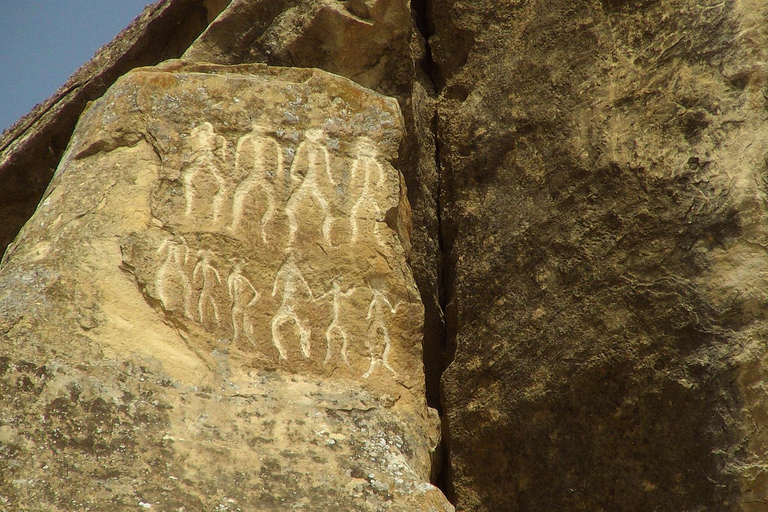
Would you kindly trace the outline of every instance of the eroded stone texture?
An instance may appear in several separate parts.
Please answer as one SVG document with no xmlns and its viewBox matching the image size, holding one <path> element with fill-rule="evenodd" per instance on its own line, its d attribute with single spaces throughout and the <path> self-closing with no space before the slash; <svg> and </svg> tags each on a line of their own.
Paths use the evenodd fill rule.
<svg viewBox="0 0 768 512">
<path fill-rule="evenodd" d="M 173 60 L 159 68 L 142 68 L 127 74 L 85 112 L 40 209 L 8 251 L 0 276 L 0 328 L 6 344 L 0 364 L 0 447 L 3 465 L 0 495 L 13 510 L 153 507 L 158 509 L 233 510 L 453 510 L 441 493 L 429 483 L 432 453 L 439 439 L 436 416 L 426 408 L 421 350 L 423 308 L 406 259 L 411 217 L 402 179 L 393 165 L 404 130 L 397 102 L 322 71 L 248 66 L 187 65 Z"/>
<path fill-rule="evenodd" d="M 766 506 L 765 437 L 765 346 L 768 261 L 766 254 L 766 24 L 768 8 L 764 2 L 636 1 L 556 1 L 508 2 L 437 0 L 430 13 L 437 34 L 430 42 L 440 73 L 439 142 L 444 181 L 443 233 L 453 266 L 449 321 L 457 355 L 443 378 L 454 492 L 459 510 L 764 510 Z"/>
<path fill-rule="evenodd" d="M 386 91 L 391 95 L 397 91 L 409 92 L 413 74 L 409 43 L 411 35 L 411 14 L 408 2 L 401 0 L 377 0 L 373 1 L 353 0 L 312 0 L 299 2 L 295 0 L 233 0 L 229 6 L 186 51 L 183 58 L 187 60 L 233 64 L 245 62 L 262 62 L 287 66 L 305 66 L 309 64 L 346 77 L 369 88 Z"/>
</svg>

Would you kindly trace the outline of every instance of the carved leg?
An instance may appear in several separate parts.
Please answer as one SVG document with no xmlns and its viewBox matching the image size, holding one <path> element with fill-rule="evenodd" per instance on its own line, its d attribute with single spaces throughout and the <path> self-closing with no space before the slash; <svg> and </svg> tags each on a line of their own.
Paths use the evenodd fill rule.
<svg viewBox="0 0 768 512">
<path fill-rule="evenodd" d="M 237 307 L 233 307 L 232 310 L 231 317 L 233 329 L 233 343 L 235 343 L 239 340 L 240 334 L 240 328 L 238 320 L 237 322 L 237 317 L 242 315 L 241 308 Z"/>
<path fill-rule="evenodd" d="M 272 340 L 273 344 L 278 351 L 280 359 L 287 360 L 287 357 L 284 350 L 279 329 L 281 325 L 290 320 L 290 317 L 281 308 L 273 318 L 271 324 Z"/>
</svg>

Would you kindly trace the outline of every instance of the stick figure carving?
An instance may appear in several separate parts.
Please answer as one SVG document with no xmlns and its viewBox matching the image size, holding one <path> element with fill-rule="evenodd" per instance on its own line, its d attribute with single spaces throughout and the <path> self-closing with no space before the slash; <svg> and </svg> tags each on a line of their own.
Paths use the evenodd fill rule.
<svg viewBox="0 0 768 512">
<path fill-rule="evenodd" d="M 180 300 L 185 316 L 192 319 L 191 306 L 191 297 L 192 289 L 184 268 L 188 261 L 189 250 L 184 241 L 180 243 L 171 239 L 165 239 L 157 250 L 158 255 L 165 253 L 165 260 L 158 270 L 155 279 L 155 287 L 158 297 L 166 310 L 174 310 L 176 302 Z M 177 292 L 180 286 L 182 298 L 174 297 L 172 291 Z"/>
<path fill-rule="evenodd" d="M 278 351 L 281 359 L 287 360 L 280 329 L 284 324 L 293 322 L 299 330 L 300 346 L 302 354 L 305 358 L 310 358 L 310 340 L 311 330 L 297 314 L 294 309 L 294 302 L 298 284 L 302 286 L 310 300 L 314 300 L 312 291 L 295 262 L 293 255 L 290 255 L 277 273 L 273 287 L 272 296 L 276 296 L 279 284 L 282 284 L 282 300 L 279 308 L 273 317 L 271 323 L 272 339 L 274 345 Z"/>
<path fill-rule="evenodd" d="M 332 177 L 330 167 L 330 159 L 327 149 L 322 143 L 325 135 L 321 129 L 308 129 L 305 134 L 305 139 L 298 147 L 290 169 L 291 193 L 285 207 L 285 212 L 289 221 L 289 233 L 288 246 L 294 242 L 298 230 L 297 209 L 305 199 L 314 199 L 322 211 L 324 217 L 322 232 L 325 243 L 330 246 L 331 242 L 330 233 L 333 219 L 330 211 L 328 202 L 321 189 L 322 182 L 327 179 L 326 188 L 333 188 L 336 184 Z"/>
<path fill-rule="evenodd" d="M 216 135 L 211 123 L 205 122 L 191 131 L 189 144 L 191 148 L 192 156 L 189 164 L 182 176 L 184 187 L 186 203 L 185 214 L 208 220 L 209 212 L 212 216 L 211 223 L 215 224 L 220 218 L 222 205 L 226 194 L 225 183 L 221 170 L 226 160 L 226 141 L 223 137 Z M 210 204 L 210 213 L 208 210 Z"/>
<path fill-rule="evenodd" d="M 379 230 L 379 222 L 383 220 L 382 211 L 375 197 L 373 188 L 382 189 L 386 178 L 382 165 L 377 160 L 378 152 L 374 142 L 366 137 L 358 137 L 354 147 L 354 151 L 357 158 L 352 166 L 351 173 L 353 182 L 358 177 L 358 173 L 362 172 L 362 184 L 359 197 L 350 210 L 351 236 L 351 242 L 355 243 L 360 235 L 362 221 L 364 226 L 370 227 L 370 235 L 381 245 L 383 244 Z"/>
<path fill-rule="evenodd" d="M 340 307 L 341 299 L 351 296 L 354 292 L 356 288 L 351 288 L 344 292 L 341 291 L 341 286 L 337 277 L 333 282 L 332 290 L 317 298 L 317 300 L 321 300 L 332 294 L 333 319 L 331 323 L 325 331 L 325 335 L 327 343 L 326 355 L 324 360 L 324 364 L 328 363 L 332 355 L 332 341 L 334 333 L 341 337 L 342 341 L 341 354 L 345 364 L 349 365 L 347 352 L 348 346 L 348 338 L 347 334 L 341 326 L 339 321 Z"/>
<path fill-rule="evenodd" d="M 242 331 L 251 344 L 256 345 L 253 335 L 253 326 L 248 318 L 247 309 L 255 304 L 260 297 L 259 293 L 242 273 L 244 261 L 237 257 L 234 261 L 234 266 L 227 280 L 227 285 L 232 304 L 231 318 L 233 327 L 233 343 L 239 341 L 242 325 Z"/>
<path fill-rule="evenodd" d="M 384 296 L 383 292 L 375 288 L 371 288 L 373 295 L 372 300 L 368 308 L 367 317 L 370 321 L 366 343 L 370 356 L 370 365 L 363 378 L 369 378 L 379 365 L 387 369 L 396 377 L 397 373 L 391 366 L 388 360 L 391 349 L 391 341 L 387 325 L 384 321 L 384 317 L 387 311 L 392 314 L 395 314 L 401 302 L 399 302 L 393 306 L 389 300 Z M 379 348 L 376 344 L 379 338 L 379 334 L 383 340 L 381 356 L 376 352 Z"/>
<path fill-rule="evenodd" d="M 260 221 L 260 232 L 262 240 L 266 244 L 266 227 L 275 215 L 276 209 L 274 194 L 274 181 L 276 177 L 283 177 L 283 156 L 282 147 L 273 137 L 269 136 L 265 127 L 254 125 L 250 134 L 241 137 L 237 144 L 235 163 L 236 172 L 238 176 L 246 175 L 235 191 L 233 202 L 232 220 L 229 228 L 233 233 L 239 230 L 245 206 L 250 195 L 259 191 L 265 198 L 266 206 Z"/>
<path fill-rule="evenodd" d="M 201 324 L 206 324 L 206 305 L 210 305 L 213 312 L 214 319 L 217 326 L 220 325 L 220 318 L 217 304 L 213 293 L 215 288 L 214 278 L 221 285 L 221 279 L 219 273 L 215 267 L 211 264 L 210 260 L 212 253 L 208 250 L 199 250 L 198 255 L 201 259 L 196 263 L 193 273 L 193 282 L 202 281 L 202 287 L 198 301 L 198 317 Z"/>
</svg>

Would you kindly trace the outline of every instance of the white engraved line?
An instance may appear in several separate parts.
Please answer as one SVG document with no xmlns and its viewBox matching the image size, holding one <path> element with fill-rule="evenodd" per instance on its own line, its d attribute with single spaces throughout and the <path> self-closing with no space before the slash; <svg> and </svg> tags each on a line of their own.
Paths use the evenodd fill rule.
<svg viewBox="0 0 768 512">
<path fill-rule="evenodd" d="M 267 145 L 271 146 L 275 153 L 277 162 L 277 168 L 274 176 L 282 176 L 283 168 L 283 160 L 282 149 L 278 142 L 272 138 L 265 135 L 264 128 L 254 127 L 254 132 L 239 139 L 237 146 L 235 165 L 237 171 L 243 166 L 241 161 L 246 144 L 250 143 L 254 149 L 253 167 L 244 180 L 238 186 L 235 193 L 233 203 L 233 217 L 229 229 L 236 232 L 242 217 L 246 197 L 258 186 L 267 197 L 267 207 L 260 221 L 262 242 L 266 243 L 266 226 L 272 219 L 276 212 L 275 200 L 271 190 L 264 178 L 267 171 L 265 163 L 267 160 L 265 155 L 268 150 Z"/>
<path fill-rule="evenodd" d="M 359 231 L 360 215 L 359 210 L 362 208 L 364 212 L 370 209 L 374 210 L 373 229 L 373 233 L 376 240 L 380 245 L 383 245 L 377 221 L 381 220 L 381 210 L 376 200 L 372 191 L 371 183 L 372 165 L 376 170 L 379 176 L 376 180 L 376 184 L 379 188 L 384 185 L 385 175 L 382 166 L 375 158 L 375 150 L 372 142 L 365 138 L 361 138 L 356 147 L 358 159 L 356 159 L 351 170 L 352 180 L 362 166 L 364 168 L 363 183 L 362 190 L 360 196 L 350 210 L 351 236 L 351 243 L 357 242 Z"/>
<path fill-rule="evenodd" d="M 193 273 L 193 281 L 197 281 L 199 275 L 202 279 L 203 285 L 199 296 L 198 305 L 199 320 L 201 324 L 205 324 L 205 306 L 206 302 L 210 303 L 212 307 L 216 323 L 220 326 L 220 319 L 217 305 L 214 297 L 212 293 L 214 284 L 210 276 L 215 277 L 216 281 L 221 285 L 221 278 L 216 268 L 210 264 L 210 251 L 202 250 L 197 254 L 203 257 L 195 266 Z"/>
<path fill-rule="evenodd" d="M 190 166 L 185 173 L 183 178 L 185 189 L 186 209 L 184 213 L 188 216 L 192 214 L 195 199 L 194 182 L 200 173 L 208 173 L 218 182 L 219 188 L 212 201 L 213 213 L 213 223 L 217 222 L 221 212 L 221 208 L 225 194 L 225 181 L 219 171 L 214 157 L 218 156 L 220 161 L 224 161 L 226 156 L 226 140 L 222 137 L 215 134 L 213 127 L 208 121 L 192 130 L 190 137 L 195 141 L 194 156 Z M 216 155 L 218 144 L 220 148 L 220 153 Z"/>
<path fill-rule="evenodd" d="M 366 379 L 370 377 L 378 364 L 387 369 L 396 377 L 397 373 L 391 366 L 388 360 L 391 349 L 391 341 L 389 332 L 384 322 L 383 317 L 384 313 L 383 309 L 384 303 L 388 306 L 391 313 L 394 314 L 401 303 L 399 301 L 394 307 L 385 296 L 378 290 L 372 288 L 373 297 L 367 313 L 367 319 L 371 320 L 375 313 L 376 318 L 372 324 L 373 329 L 369 333 L 368 339 L 366 341 L 371 359 L 368 370 L 362 377 Z M 375 336 L 380 331 L 384 341 L 384 349 L 381 358 L 378 358 L 375 353 L 373 343 L 370 338 Z"/>
<path fill-rule="evenodd" d="M 312 291 L 291 256 L 281 268 L 276 276 L 273 287 L 272 296 L 276 296 L 279 281 L 283 282 L 282 304 L 271 321 L 272 340 L 282 359 L 287 360 L 279 329 L 285 323 L 293 321 L 300 331 L 300 347 L 304 358 L 310 358 L 310 341 L 311 329 L 304 326 L 304 323 L 294 311 L 292 305 L 288 303 L 293 301 L 296 290 L 296 283 L 297 279 L 303 284 L 312 300 L 314 300 Z"/>
<path fill-rule="evenodd" d="M 298 184 L 298 189 L 292 193 L 285 207 L 285 212 L 289 220 L 289 233 L 288 246 L 294 242 L 298 226 L 295 209 L 300 202 L 307 196 L 312 196 L 319 203 L 324 215 L 322 230 L 325 243 L 331 245 L 330 232 L 333 219 L 329 211 L 328 203 L 320 191 L 317 181 L 317 162 L 318 150 L 322 153 L 325 167 L 325 171 L 331 185 L 337 185 L 332 178 L 330 167 L 330 159 L 327 149 L 318 142 L 322 134 L 321 130 L 311 129 L 305 133 L 306 140 L 301 143 L 296 151 L 296 155 L 290 169 L 290 175 L 293 186 Z M 307 153 L 307 171 L 303 179 L 298 176 L 298 166 L 303 152 Z"/>
<path fill-rule="evenodd" d="M 334 280 L 332 290 L 317 298 L 320 300 L 332 293 L 333 297 L 332 306 L 333 304 L 333 318 L 331 323 L 326 330 L 325 335 L 327 344 L 326 355 L 324 360 L 324 364 L 328 363 L 332 354 L 332 339 L 334 330 L 342 337 L 342 343 L 341 354 L 345 363 L 349 366 L 348 355 L 348 336 L 339 323 L 340 301 L 340 297 L 349 297 L 355 292 L 355 287 L 345 292 L 341 292 L 340 286 L 337 280 Z"/>
<path fill-rule="evenodd" d="M 242 329 L 245 335 L 252 345 L 256 346 L 252 331 L 252 325 L 246 320 L 246 308 L 253 306 L 261 296 L 247 278 L 241 273 L 243 264 L 242 261 L 237 261 L 227 280 L 229 295 L 233 302 L 231 314 L 231 318 L 233 327 L 233 343 L 238 342 L 240 335 L 240 325 L 242 322 Z M 248 291 L 248 287 L 252 291 L 253 297 L 247 304 L 243 305 L 243 297 Z"/>
<path fill-rule="evenodd" d="M 169 273 L 175 273 L 180 279 L 183 290 L 184 315 L 189 318 L 192 319 L 191 306 L 191 285 L 182 266 L 188 263 L 188 254 L 189 250 L 184 244 L 180 244 L 172 239 L 165 239 L 156 252 L 160 254 L 165 251 L 167 255 L 165 260 L 156 274 L 155 285 L 158 297 L 163 304 L 163 307 L 167 309 L 169 302 L 169 298 L 166 292 L 164 283 L 169 277 Z M 183 250 L 183 259 L 181 255 Z"/>
</svg>

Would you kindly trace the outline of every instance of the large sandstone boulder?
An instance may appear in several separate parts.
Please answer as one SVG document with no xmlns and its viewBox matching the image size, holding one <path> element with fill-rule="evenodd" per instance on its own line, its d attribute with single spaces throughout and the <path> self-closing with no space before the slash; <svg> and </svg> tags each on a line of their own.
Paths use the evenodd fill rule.
<svg viewBox="0 0 768 512">
<path fill-rule="evenodd" d="M 766 342 L 768 291 L 765 180 L 768 126 L 765 91 L 768 5 L 764 2 L 634 1 L 554 1 L 509 2 L 438 0 L 431 11 L 436 33 L 431 42 L 441 88 L 438 136 L 443 174 L 443 238 L 450 256 L 449 335 L 456 356 L 443 378 L 453 489 L 458 510 L 652 510 L 665 511 L 766 510 Z"/>
<path fill-rule="evenodd" d="M 4 344 L 0 365 L 0 493 L 8 510 L 135 510 L 140 507 L 162 510 L 453 510 L 440 492 L 429 483 L 433 453 L 439 438 L 437 415 L 426 406 L 421 348 L 423 309 L 408 263 L 410 212 L 402 177 L 392 165 L 403 136 L 403 120 L 396 101 L 319 70 L 240 66 L 192 65 L 173 60 L 158 68 L 140 68 L 123 77 L 82 115 L 70 145 L 38 211 L 7 252 L 0 273 L 0 329 Z"/>
</svg>

